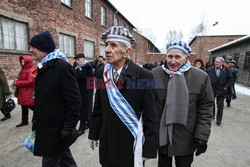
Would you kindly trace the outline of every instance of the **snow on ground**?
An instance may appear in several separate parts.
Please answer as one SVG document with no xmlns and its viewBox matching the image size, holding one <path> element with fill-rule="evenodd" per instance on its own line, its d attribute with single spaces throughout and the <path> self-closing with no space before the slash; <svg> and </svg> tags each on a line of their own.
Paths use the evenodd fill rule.
<svg viewBox="0 0 250 167">
<path fill-rule="evenodd" d="M 235 87 L 236 93 L 244 94 L 250 96 L 250 87 L 242 86 L 244 85 L 235 84 Z"/>
</svg>

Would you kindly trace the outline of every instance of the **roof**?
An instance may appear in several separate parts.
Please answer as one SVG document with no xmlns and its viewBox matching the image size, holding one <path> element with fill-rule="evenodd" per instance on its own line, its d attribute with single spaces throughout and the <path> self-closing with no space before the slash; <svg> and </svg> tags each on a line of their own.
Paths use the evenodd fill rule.
<svg viewBox="0 0 250 167">
<path fill-rule="evenodd" d="M 222 45 L 215 48 L 209 50 L 209 53 L 219 50 L 223 48 L 225 48 L 236 44 L 250 39 L 250 34 L 248 35 L 247 35 L 238 39 L 235 40 Z"/>
<path fill-rule="evenodd" d="M 202 37 L 204 38 L 209 37 L 225 37 L 238 36 L 246 36 L 244 35 L 197 35 L 189 42 L 189 46 L 197 39 L 195 38 Z"/>
<path fill-rule="evenodd" d="M 108 0 L 107 1 L 116 11 L 117 12 L 128 22 L 132 25 L 133 28 L 135 28 L 135 26 L 122 14 L 112 3 Z"/>
</svg>

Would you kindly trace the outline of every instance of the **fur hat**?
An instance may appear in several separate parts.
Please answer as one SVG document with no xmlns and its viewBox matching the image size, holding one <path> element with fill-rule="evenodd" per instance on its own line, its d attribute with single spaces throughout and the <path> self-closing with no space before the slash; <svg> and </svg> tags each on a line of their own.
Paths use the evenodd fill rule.
<svg viewBox="0 0 250 167">
<path fill-rule="evenodd" d="M 101 38 L 105 43 L 108 42 L 120 42 L 125 44 L 130 47 L 131 47 L 131 46 L 135 41 L 135 40 L 128 30 L 124 27 L 120 26 L 112 26 L 114 27 L 110 27 L 107 31 L 103 33 Z"/>
<path fill-rule="evenodd" d="M 191 49 L 185 42 L 181 41 L 176 41 L 178 42 L 172 42 L 168 44 L 166 50 L 167 48 L 167 54 L 170 50 L 175 49 L 182 51 L 184 54 L 189 55 L 191 53 Z"/>
<path fill-rule="evenodd" d="M 30 45 L 35 48 L 41 51 L 48 53 L 50 53 L 54 51 L 56 47 L 55 48 L 55 43 L 53 38 L 50 32 L 46 31 L 44 32 L 42 32 L 32 37 L 31 42 L 30 40 Z"/>
</svg>

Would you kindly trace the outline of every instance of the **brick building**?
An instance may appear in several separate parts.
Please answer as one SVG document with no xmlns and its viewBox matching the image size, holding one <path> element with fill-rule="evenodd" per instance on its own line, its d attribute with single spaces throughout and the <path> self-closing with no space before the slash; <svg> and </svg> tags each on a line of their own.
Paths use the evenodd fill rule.
<svg viewBox="0 0 250 167">
<path fill-rule="evenodd" d="M 45 0 L 41 1 L 19 0 L 0 0 L 0 65 L 6 74 L 8 80 L 12 80 L 16 78 L 18 71 L 20 71 L 19 56 L 23 54 L 29 54 L 28 51 L 29 44 L 28 43 L 33 35 L 46 30 L 51 32 L 53 34 L 57 48 L 60 48 L 72 62 L 75 54 L 80 53 L 84 53 L 87 59 L 93 60 L 100 55 L 105 56 L 105 46 L 100 38 L 102 33 L 106 31 L 110 26 L 117 25 L 121 25 L 129 29 L 132 34 L 135 27 L 107 0 Z M 140 41 L 141 37 L 136 35 L 136 47 L 139 47 L 145 43 L 149 44 L 149 40 Z M 136 52 L 132 57 L 133 60 L 137 60 L 136 55 L 145 55 L 148 51 L 144 49 Z"/>
<path fill-rule="evenodd" d="M 192 52 L 191 62 L 194 62 L 195 59 L 200 58 L 202 59 L 204 63 L 207 63 L 209 60 L 210 56 L 208 52 L 208 50 L 209 50 L 216 47 L 221 45 L 239 38 L 245 36 L 243 35 L 218 35 L 214 36 L 195 36 L 189 43 L 190 48 L 191 46 Z"/>
</svg>

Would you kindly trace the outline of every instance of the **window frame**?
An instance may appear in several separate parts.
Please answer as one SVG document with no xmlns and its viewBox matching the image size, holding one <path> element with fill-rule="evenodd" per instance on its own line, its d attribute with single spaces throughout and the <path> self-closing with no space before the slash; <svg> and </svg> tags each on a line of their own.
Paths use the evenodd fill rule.
<svg viewBox="0 0 250 167">
<path fill-rule="evenodd" d="M 244 67 L 243 65 L 243 70 L 250 70 L 250 51 L 247 51 L 245 56 Z"/>
<path fill-rule="evenodd" d="M 92 0 L 85 0 L 85 16 L 90 19 L 93 19 L 93 4 Z"/>
<path fill-rule="evenodd" d="M 72 0 L 60 0 L 62 4 L 68 6 L 68 7 L 72 8 Z M 68 3 L 65 1 L 67 1 L 71 4 L 66 4 Z"/>
<path fill-rule="evenodd" d="M 90 40 L 84 39 L 84 42 L 83 51 L 86 58 L 94 58 L 95 56 L 95 42 Z M 92 47 L 93 48 L 90 48 L 87 46 L 85 45 L 88 44 L 93 44 Z M 86 52 L 89 52 L 91 50 L 92 49 L 92 55 L 90 56 L 88 55 L 90 54 Z"/>
<path fill-rule="evenodd" d="M 101 6 L 101 25 L 105 27 L 106 27 L 107 23 L 107 11 L 105 7 L 103 6 Z"/>
<path fill-rule="evenodd" d="M 9 51 L 20 52 L 28 52 L 28 27 L 27 23 L 22 22 L 0 15 L 0 50 L 2 51 L 6 51 L 11 52 Z M 4 29 L 5 25 L 7 28 Z M 8 47 L 6 47 L 7 45 L 8 42 Z M 3 32 L 6 31 L 8 32 Z"/>
<path fill-rule="evenodd" d="M 62 52 L 68 57 L 74 57 L 74 56 L 76 52 L 76 46 L 75 48 L 76 41 L 75 37 L 71 35 L 63 33 L 60 32 L 59 35 L 59 47 Z M 62 39 L 63 37 L 63 41 L 62 43 Z"/>
<path fill-rule="evenodd" d="M 106 54 L 105 55 L 106 45 L 103 44 L 100 44 L 100 47 L 99 47 L 100 49 L 99 49 L 99 55 L 104 57 L 104 58 L 106 58 Z M 101 49 L 103 47 L 103 50 Z M 104 51 L 103 50 L 104 50 Z"/>
</svg>

